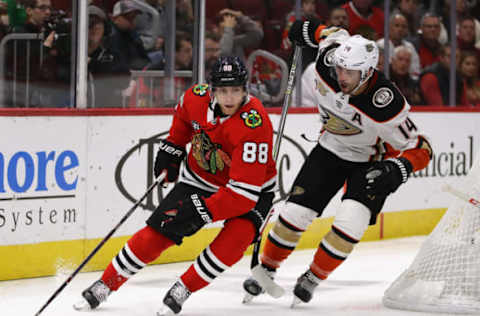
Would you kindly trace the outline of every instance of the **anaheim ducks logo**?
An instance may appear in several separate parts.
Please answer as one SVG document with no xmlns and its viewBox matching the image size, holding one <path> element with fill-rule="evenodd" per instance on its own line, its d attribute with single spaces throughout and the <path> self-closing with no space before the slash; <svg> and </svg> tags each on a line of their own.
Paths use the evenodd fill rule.
<svg viewBox="0 0 480 316">
<path fill-rule="evenodd" d="M 204 96 L 207 92 L 208 88 L 208 84 L 196 84 L 192 89 L 193 93 L 198 96 Z"/>
<path fill-rule="evenodd" d="M 323 128 L 333 134 L 350 136 L 351 135 L 356 135 L 362 133 L 362 130 L 351 123 L 350 122 L 339 117 L 322 107 L 322 111 L 321 116 L 323 123 Z"/>
<path fill-rule="evenodd" d="M 324 96 L 326 95 L 328 91 L 325 87 L 321 81 L 315 78 L 314 80 L 316 84 L 316 88 L 322 96 Z"/>
<path fill-rule="evenodd" d="M 218 170 L 222 172 L 227 164 L 228 168 L 231 164 L 231 159 L 224 151 L 220 149 L 220 145 L 213 143 L 208 135 L 204 131 L 200 131 L 200 132 L 194 135 L 191 143 L 193 156 L 196 160 L 198 165 L 203 169 L 213 174 L 216 174 Z"/>
<path fill-rule="evenodd" d="M 251 128 L 255 128 L 261 126 L 263 122 L 262 117 L 258 113 L 256 110 L 252 109 L 248 112 L 244 112 L 241 114 L 241 118 L 244 119 L 244 122 L 247 127 Z"/>
<path fill-rule="evenodd" d="M 305 193 L 305 189 L 302 187 L 298 186 L 294 186 L 291 191 L 290 195 L 294 196 L 295 195 L 301 195 Z"/>
</svg>

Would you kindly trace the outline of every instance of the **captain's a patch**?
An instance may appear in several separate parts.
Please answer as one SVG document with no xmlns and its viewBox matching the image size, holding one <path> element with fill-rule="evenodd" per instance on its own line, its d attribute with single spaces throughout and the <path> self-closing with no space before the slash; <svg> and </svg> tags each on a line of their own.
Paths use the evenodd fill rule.
<svg viewBox="0 0 480 316">
<path fill-rule="evenodd" d="M 252 109 L 248 112 L 245 112 L 241 113 L 241 117 L 244 121 L 245 125 L 250 128 L 255 128 L 261 126 L 263 122 L 261 115 L 256 111 L 256 110 Z"/>
</svg>

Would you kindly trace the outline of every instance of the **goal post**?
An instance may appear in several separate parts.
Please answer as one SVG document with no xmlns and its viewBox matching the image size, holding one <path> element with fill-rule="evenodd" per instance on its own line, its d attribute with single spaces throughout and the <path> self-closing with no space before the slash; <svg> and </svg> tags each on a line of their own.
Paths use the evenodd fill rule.
<svg viewBox="0 0 480 316">
<path fill-rule="evenodd" d="M 453 187 L 457 196 L 435 228 L 422 245 L 412 264 L 394 281 L 386 291 L 383 298 L 383 304 L 388 307 L 397 309 L 427 312 L 434 312 L 454 314 L 480 314 L 480 205 L 471 202 L 480 200 L 480 157 L 477 157 L 468 175 Z"/>
</svg>

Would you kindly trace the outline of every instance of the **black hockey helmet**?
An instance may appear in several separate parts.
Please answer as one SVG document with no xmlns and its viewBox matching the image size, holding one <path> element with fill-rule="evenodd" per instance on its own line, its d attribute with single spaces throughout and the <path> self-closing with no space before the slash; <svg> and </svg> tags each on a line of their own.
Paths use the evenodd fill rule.
<svg viewBox="0 0 480 316">
<path fill-rule="evenodd" d="M 242 86 L 246 88 L 248 76 L 248 72 L 244 64 L 240 58 L 235 56 L 222 56 L 217 59 L 212 68 L 208 80 L 208 82 L 211 86 L 213 88 L 221 86 Z"/>
</svg>

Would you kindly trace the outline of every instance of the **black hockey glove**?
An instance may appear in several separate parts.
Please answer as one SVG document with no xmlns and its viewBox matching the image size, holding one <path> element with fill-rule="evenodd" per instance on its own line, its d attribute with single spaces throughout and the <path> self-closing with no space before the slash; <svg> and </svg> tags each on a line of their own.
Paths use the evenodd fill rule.
<svg viewBox="0 0 480 316">
<path fill-rule="evenodd" d="M 296 20 L 292 25 L 289 31 L 288 36 L 291 42 L 302 47 L 308 46 L 313 48 L 317 48 L 318 44 L 315 39 L 315 33 L 318 27 L 321 24 L 319 20 L 315 19 L 304 21 Z"/>
<path fill-rule="evenodd" d="M 413 169 L 412 164 L 405 158 L 401 157 L 399 158 L 394 158 L 379 162 L 374 163 L 371 167 L 366 170 L 365 178 L 366 180 L 366 190 L 367 194 L 372 196 L 379 195 L 387 195 L 396 191 L 401 184 L 406 182 Z"/>
<path fill-rule="evenodd" d="M 192 194 L 187 199 L 180 201 L 177 209 L 165 212 L 166 215 L 172 217 L 163 222 L 162 225 L 165 229 L 181 236 L 191 236 L 203 227 L 206 223 L 211 223 L 213 218 L 202 197 L 201 197 L 196 194 Z"/>
<path fill-rule="evenodd" d="M 180 165 L 182 161 L 186 154 L 185 149 L 170 142 L 166 140 L 162 140 L 160 143 L 160 147 L 157 153 L 154 164 L 154 174 L 156 178 L 165 170 L 167 170 L 167 182 L 174 182 L 178 177 Z"/>
</svg>

